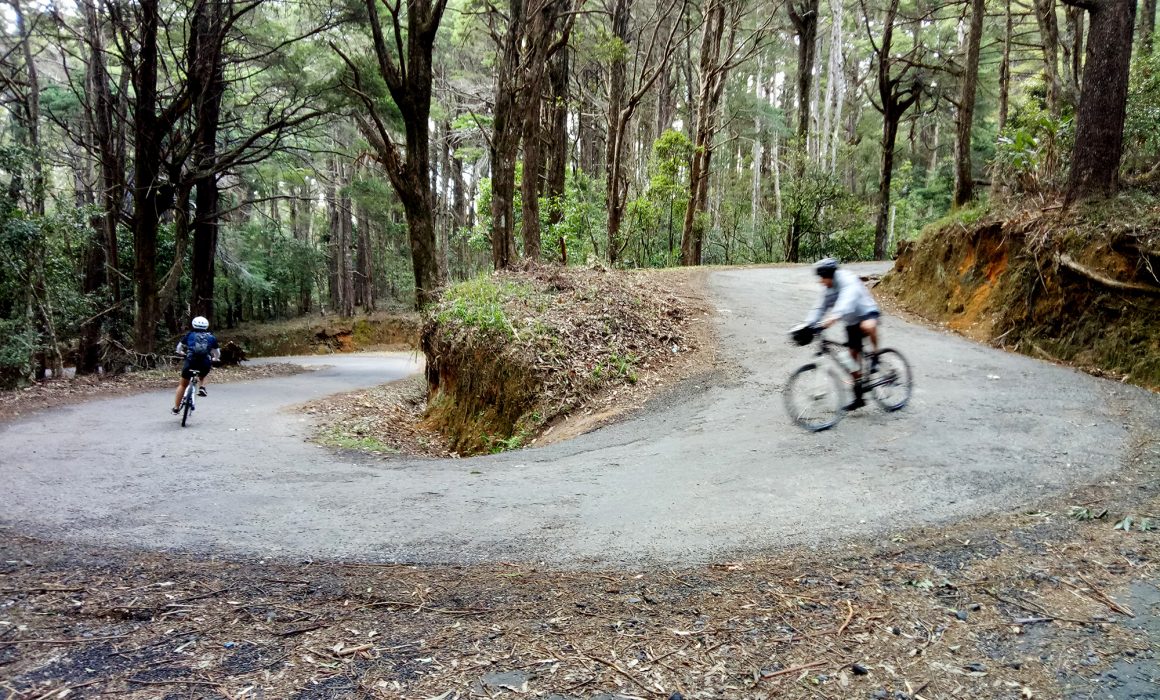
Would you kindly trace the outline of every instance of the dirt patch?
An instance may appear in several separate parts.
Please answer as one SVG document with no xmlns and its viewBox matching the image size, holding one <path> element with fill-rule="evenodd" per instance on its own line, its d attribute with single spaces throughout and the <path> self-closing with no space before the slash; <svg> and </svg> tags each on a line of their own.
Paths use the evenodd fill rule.
<svg viewBox="0 0 1160 700">
<path fill-rule="evenodd" d="M 453 456 L 446 440 L 439 432 L 424 426 L 423 421 L 427 398 L 426 380 L 421 375 L 370 389 L 331 396 L 306 404 L 303 411 L 314 418 L 317 426 L 314 439 L 321 444 L 339 449 L 354 450 L 378 455 L 395 454 L 438 457 Z"/>
<path fill-rule="evenodd" d="M 223 330 L 220 335 L 223 340 L 233 340 L 240 344 L 250 357 L 265 357 L 379 350 L 404 350 L 417 348 L 422 321 L 417 313 L 403 313 L 378 312 L 352 318 L 307 316 L 285 322 L 254 324 L 246 324 L 234 329 Z"/>
<path fill-rule="evenodd" d="M 1160 200 L 1140 193 L 1066 210 L 1057 205 L 992 214 L 973 224 L 952 223 L 927 231 L 915 245 L 902 249 L 893 271 L 878 288 L 892 294 L 902 307 L 972 338 L 1049 360 L 1067 363 L 1102 376 L 1114 376 L 1156 390 L 1160 384 Z"/>
<path fill-rule="evenodd" d="M 178 381 L 178 367 L 133 372 L 112 376 L 88 376 L 44 381 L 21 389 L 0 391 L 0 423 L 43 410 L 97 399 L 129 395 L 162 389 L 175 389 Z M 215 368 L 209 376 L 209 385 L 253 380 L 295 374 L 310 370 L 302 366 L 288 363 L 271 363 L 267 364 Z"/>
<path fill-rule="evenodd" d="M 522 271 L 508 271 L 451 288 L 430 312 L 423 333 L 429 395 L 425 424 L 447 436 L 448 444 L 458 454 L 474 454 L 526 446 L 570 417 L 585 416 L 558 431 L 562 436 L 590 429 L 613 415 L 638 405 L 650 391 L 664 384 L 672 366 L 689 367 L 688 361 L 674 362 L 709 338 L 705 329 L 693 331 L 694 319 L 703 325 L 707 305 L 687 273 L 658 274 L 532 266 Z"/>
<path fill-rule="evenodd" d="M 1157 532 L 1113 530 L 1112 523 L 1127 513 L 1155 514 L 1160 507 L 1154 470 L 1122 475 L 1135 483 L 1081 493 L 1041 508 L 935 530 L 901 532 L 881 543 L 863 543 L 835 553 L 793 550 L 765 558 L 672 569 L 564 571 L 523 564 L 464 567 L 208 560 L 181 555 L 71 546 L 6 535 L 0 541 L 0 673 L 12 698 L 45 697 L 71 687 L 76 698 L 112 693 L 128 698 L 380 698 L 557 697 L 811 698 L 1085 697 L 1098 688 L 1102 697 L 1122 698 L 1154 669 L 1158 649 Z M 1077 500 L 1091 513 L 1110 511 L 1102 520 L 1069 516 Z"/>
</svg>

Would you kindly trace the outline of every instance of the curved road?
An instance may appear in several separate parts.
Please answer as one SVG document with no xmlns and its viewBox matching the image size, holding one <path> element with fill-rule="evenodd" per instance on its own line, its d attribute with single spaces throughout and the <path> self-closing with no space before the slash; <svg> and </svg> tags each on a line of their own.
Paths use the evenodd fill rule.
<svg viewBox="0 0 1160 700">
<path fill-rule="evenodd" d="M 291 377 L 215 386 L 185 431 L 167 411 L 167 392 L 112 399 L 63 408 L 0 427 L 0 523 L 22 532 L 79 541 L 284 557 L 430 562 L 514 560 L 575 564 L 698 563 L 795 544 L 817 544 L 1012 508 L 1076 484 L 1097 482 L 1131 460 L 1141 438 L 1160 434 L 1160 399 L 1149 392 L 977 345 L 958 337 L 888 318 L 883 329 L 885 344 L 902 348 L 914 364 L 917 386 L 910 408 L 894 415 L 873 408 L 851 415 L 834 431 L 811 435 L 790 426 L 778 393 L 788 373 L 807 353 L 784 342 L 783 331 L 803 316 L 817 290 L 808 268 L 721 270 L 708 277 L 726 369 L 709 381 L 685 383 L 633 418 L 563 444 L 495 456 L 456 460 L 376 458 L 340 454 L 306 443 L 307 419 L 284 409 L 315 397 L 383 382 L 418 369 L 413 356 L 376 354 L 299 359 L 331 367 Z"/>
</svg>

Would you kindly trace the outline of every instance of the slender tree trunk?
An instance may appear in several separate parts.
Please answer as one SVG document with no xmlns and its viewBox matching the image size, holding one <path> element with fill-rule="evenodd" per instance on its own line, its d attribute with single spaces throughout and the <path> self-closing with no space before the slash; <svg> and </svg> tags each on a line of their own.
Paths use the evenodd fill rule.
<svg viewBox="0 0 1160 700">
<path fill-rule="evenodd" d="M 891 209 L 891 191 L 896 140 L 899 123 L 899 119 L 891 115 L 884 115 L 880 175 L 878 195 L 879 203 L 879 209 L 876 221 L 874 258 L 881 260 L 888 258 L 890 213 Z"/>
<path fill-rule="evenodd" d="M 566 45 L 553 58 L 549 68 L 550 108 L 548 118 L 549 127 L 548 140 L 546 197 L 549 203 L 548 223 L 552 226 L 556 226 L 563 220 L 568 156 L 568 86 L 570 51 Z"/>
<path fill-rule="evenodd" d="M 819 146 L 818 153 L 818 160 L 824 167 L 828 164 L 831 148 L 832 128 L 835 109 L 835 95 L 838 85 L 843 80 L 842 53 L 842 41 L 843 7 L 842 0 L 830 0 L 831 17 L 832 27 L 826 77 L 826 87 L 823 108 L 822 126 L 818 135 Z"/>
<path fill-rule="evenodd" d="M 1065 24 L 1066 28 L 1064 40 L 1061 44 L 1063 55 L 1063 85 L 1067 103 L 1074 106 L 1078 105 L 1080 96 L 1080 80 L 1082 69 L 1082 59 L 1084 43 L 1084 15 L 1083 10 L 1077 7 L 1067 6 L 1065 10 Z"/>
<path fill-rule="evenodd" d="M 956 150 L 955 165 L 955 177 L 952 201 L 952 207 L 957 208 L 967 205 L 973 198 L 973 175 L 971 151 L 971 142 L 981 41 L 982 37 L 985 6 L 984 0 L 972 0 L 971 22 L 967 40 L 967 55 L 960 93 L 960 99 L 956 130 L 955 146 Z"/>
<path fill-rule="evenodd" d="M 1082 4 L 1090 14 L 1090 35 L 1077 122 L 1075 143 L 1066 200 L 1070 202 L 1094 196 L 1107 195 L 1116 192 L 1123 145 L 1123 132 L 1125 119 L 1136 4 L 1135 0 L 1088 0 Z"/>
<path fill-rule="evenodd" d="M 787 6 L 798 40 L 797 93 L 798 102 L 797 115 L 797 131 L 798 147 L 803 157 L 799 158 L 794 172 L 799 179 L 804 173 L 805 165 L 804 155 L 808 153 L 810 126 L 810 100 L 816 51 L 819 0 L 795 0 Z"/>
<path fill-rule="evenodd" d="M 1003 41 L 1003 51 L 1000 65 L 999 84 L 1000 88 L 998 114 L 998 133 L 1002 134 L 1007 124 L 1009 109 L 1010 87 L 1011 53 L 1011 46 L 1013 30 L 1013 21 L 1011 11 L 1011 0 L 1005 0 L 1005 29 Z"/>
<path fill-rule="evenodd" d="M 620 230 L 627 193 L 627 183 L 623 171 L 623 145 L 628 119 L 623 115 L 627 98 L 627 57 L 619 56 L 612 61 L 610 69 L 608 118 L 609 130 L 606 148 L 607 210 L 608 217 L 607 248 L 609 264 L 615 265 L 623 245 L 620 239 Z M 611 22 L 612 34 L 626 45 L 630 43 L 629 28 L 632 0 L 614 0 Z"/>
<path fill-rule="evenodd" d="M 1157 0 L 1143 0 L 1140 10 L 1140 21 L 1139 36 L 1141 51 L 1146 55 L 1151 55 L 1153 48 L 1153 37 L 1156 23 L 1157 7 Z"/>
<path fill-rule="evenodd" d="M 1046 105 L 1050 115 L 1056 119 L 1061 115 L 1061 95 L 1062 89 L 1058 66 L 1059 40 L 1059 34 L 1055 6 L 1055 0 L 1034 0 L 1036 15 L 1040 30 L 1042 45 L 1047 93 L 1046 98 Z"/>
<path fill-rule="evenodd" d="M 541 254 L 541 237 L 539 200 L 543 153 L 541 146 L 540 119 L 542 99 L 538 93 L 531 96 L 525 111 L 523 127 L 523 137 L 524 165 L 521 186 L 522 213 L 521 228 L 525 259 L 539 261 Z"/>
<path fill-rule="evenodd" d="M 717 102 L 720 92 L 717 87 L 722 80 L 724 68 L 720 65 L 721 46 L 725 21 L 725 8 L 722 0 L 706 0 L 700 56 L 700 83 L 698 93 L 694 145 L 690 168 L 690 194 L 684 222 L 681 249 L 682 264 L 687 266 L 698 265 L 702 262 L 709 174 L 716 128 L 715 121 Z"/>
</svg>

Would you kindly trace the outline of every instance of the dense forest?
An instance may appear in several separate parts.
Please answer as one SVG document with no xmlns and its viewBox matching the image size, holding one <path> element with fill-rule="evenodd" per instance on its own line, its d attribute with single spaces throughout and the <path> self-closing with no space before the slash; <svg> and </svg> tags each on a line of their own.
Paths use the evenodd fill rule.
<svg viewBox="0 0 1160 700">
<path fill-rule="evenodd" d="M 1157 0 L 972 0 L 960 3 L 917 0 L 505 0 L 136 0 L 81 0 L 78 4 L 7 0 L 0 58 L 0 385 L 12 385 L 74 366 L 79 374 L 154 364 L 194 313 L 209 316 L 218 327 L 305 314 L 422 307 L 448 282 L 532 260 L 628 267 L 797 261 L 828 254 L 847 260 L 884 258 L 925 224 L 952 211 L 1023 196 L 1087 198 L 1160 175 L 1160 65 L 1152 50 Z"/>
</svg>

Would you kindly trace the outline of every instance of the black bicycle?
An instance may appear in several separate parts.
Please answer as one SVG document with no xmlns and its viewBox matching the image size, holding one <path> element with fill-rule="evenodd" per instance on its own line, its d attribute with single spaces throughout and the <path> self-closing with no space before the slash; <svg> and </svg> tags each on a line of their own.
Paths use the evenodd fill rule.
<svg viewBox="0 0 1160 700">
<path fill-rule="evenodd" d="M 185 428 L 189 414 L 195 410 L 195 399 L 197 392 L 199 381 L 199 376 L 197 372 L 193 372 L 183 396 L 181 403 L 181 426 Z"/>
<path fill-rule="evenodd" d="M 867 352 L 860 352 L 861 366 L 846 367 L 841 357 L 855 365 L 845 344 L 826 339 L 818 326 L 798 326 L 789 333 L 794 343 L 801 346 L 817 343 L 815 360 L 801 366 L 791 375 L 784 389 L 784 398 L 787 411 L 794 422 L 805 429 L 816 432 L 831 428 L 841 420 L 857 383 L 861 383 L 861 393 L 869 396 L 887 412 L 898 411 L 908 403 L 913 385 L 913 379 L 909 363 L 898 350 L 886 348 L 877 351 L 877 364 Z"/>
</svg>

